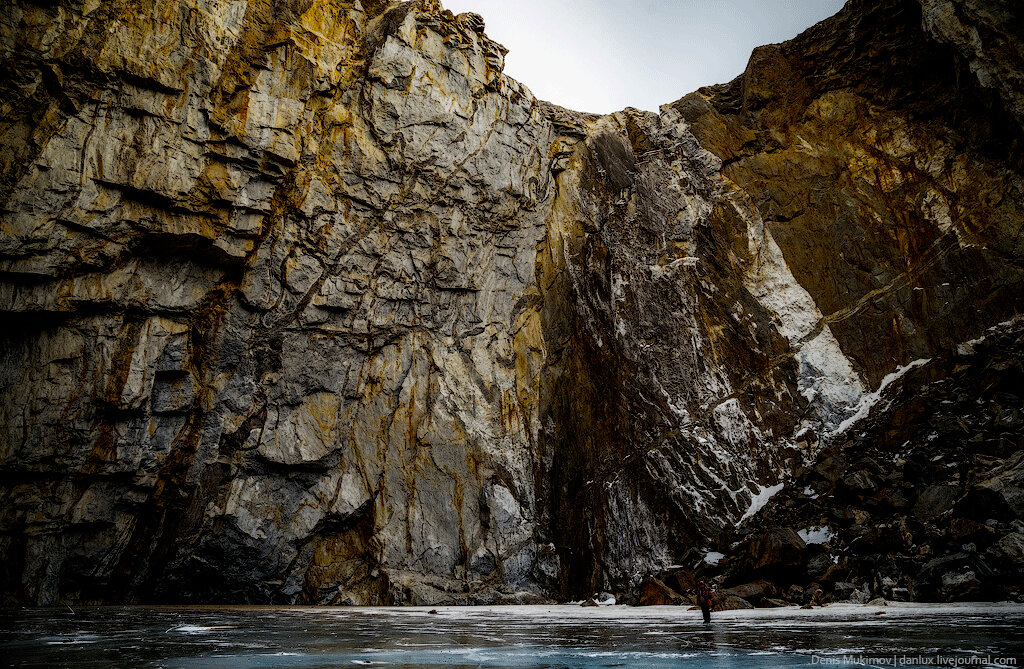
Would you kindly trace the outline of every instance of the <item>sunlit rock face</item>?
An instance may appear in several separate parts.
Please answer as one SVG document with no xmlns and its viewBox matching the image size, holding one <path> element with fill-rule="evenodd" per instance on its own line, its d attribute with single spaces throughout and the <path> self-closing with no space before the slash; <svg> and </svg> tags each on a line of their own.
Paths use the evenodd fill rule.
<svg viewBox="0 0 1024 669">
<path fill-rule="evenodd" d="M 1021 176 L 1022 137 L 1020 10 L 1010 3 L 961 2 L 909 3 L 857 3 L 786 44 L 762 47 L 754 51 L 745 74 L 728 84 L 699 90 L 667 107 L 685 119 L 703 146 L 723 160 L 722 175 L 742 187 L 754 201 L 793 273 L 824 315 L 818 326 L 830 331 L 866 386 L 873 389 L 895 367 L 949 349 L 1020 310 L 1024 180 Z"/>
<path fill-rule="evenodd" d="M 764 488 L 785 481 L 792 454 L 845 433 L 883 377 L 917 359 L 936 357 L 1020 311 L 1022 205 L 1019 11 L 1009 3 L 858 1 L 790 43 L 755 50 L 746 73 L 731 84 L 700 90 L 652 114 L 631 109 L 601 117 L 554 108 L 502 73 L 505 49 L 487 38 L 479 15 L 454 16 L 432 1 L 23 2 L 0 9 L 3 105 L 0 121 L 0 304 L 5 322 L 0 379 L 0 542 L 5 599 L 31 603 L 150 601 L 392 604 L 524 602 L 631 590 L 647 575 L 724 539 Z"/>
</svg>

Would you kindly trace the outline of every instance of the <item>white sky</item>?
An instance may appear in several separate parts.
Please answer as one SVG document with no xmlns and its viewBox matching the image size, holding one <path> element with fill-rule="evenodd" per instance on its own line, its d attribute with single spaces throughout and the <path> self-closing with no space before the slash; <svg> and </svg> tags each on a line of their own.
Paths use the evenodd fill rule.
<svg viewBox="0 0 1024 669">
<path fill-rule="evenodd" d="M 527 86 L 539 98 L 579 111 L 609 113 L 630 106 L 657 112 L 659 105 L 671 102 L 702 86 L 730 81 L 744 70 L 752 48 L 760 45 L 784 41 L 839 10 L 845 0 L 442 0 L 443 6 L 457 14 L 469 10 L 484 16 L 488 36 L 509 48 L 505 72 Z"/>
</svg>

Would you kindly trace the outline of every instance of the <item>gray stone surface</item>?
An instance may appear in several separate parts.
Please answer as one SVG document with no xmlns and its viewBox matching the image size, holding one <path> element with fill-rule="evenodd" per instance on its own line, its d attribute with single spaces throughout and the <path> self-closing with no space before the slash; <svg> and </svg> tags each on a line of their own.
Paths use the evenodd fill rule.
<svg viewBox="0 0 1024 669">
<path fill-rule="evenodd" d="M 858 1 L 781 52 L 759 49 L 734 87 L 700 91 L 653 114 L 630 109 L 597 118 L 545 104 L 502 72 L 506 49 L 487 38 L 481 16 L 446 12 L 433 0 L 393 3 L 376 0 L 23 2 L 0 8 L 0 216 L 0 306 L 5 323 L 0 362 L 0 544 L 4 600 L 27 603 L 156 601 L 387 604 L 526 602 L 627 591 L 697 547 L 715 544 L 787 473 L 788 457 L 845 431 L 891 372 L 965 342 L 1018 307 L 1020 238 L 1008 232 L 1019 219 L 1021 186 L 1020 167 L 955 120 L 969 87 L 939 99 L 939 120 L 919 120 L 905 99 L 882 99 L 870 56 L 836 64 L 820 55 L 837 41 L 870 39 L 845 29 L 848 22 L 921 9 L 915 2 L 888 0 L 877 11 Z M 963 42 L 973 24 L 1008 33 L 1015 11 L 955 13 L 932 1 L 924 18 L 873 37 L 884 48 L 914 49 L 937 40 L 962 56 L 999 113 L 1020 120 L 1014 51 L 991 52 Z M 978 485 L 1020 513 L 1019 468 L 1009 467 Z M 955 320 L 927 335 L 948 313 L 913 302 L 919 276 L 932 297 L 956 293 Z M 963 327 L 966 297 L 988 287 L 995 296 Z M 866 232 L 869 244 L 836 245 L 822 234 L 832 220 L 844 238 Z M 974 587 L 966 571 L 940 586 L 960 597 Z M 1012 149 L 1021 125 L 992 123 Z M 809 167 L 792 167 L 787 150 L 807 157 Z M 780 76 L 800 94 L 772 92 Z M 819 169 L 837 179 L 823 184 L 805 173 Z M 1011 561 L 1020 553 L 1011 541 L 999 550 Z"/>
</svg>

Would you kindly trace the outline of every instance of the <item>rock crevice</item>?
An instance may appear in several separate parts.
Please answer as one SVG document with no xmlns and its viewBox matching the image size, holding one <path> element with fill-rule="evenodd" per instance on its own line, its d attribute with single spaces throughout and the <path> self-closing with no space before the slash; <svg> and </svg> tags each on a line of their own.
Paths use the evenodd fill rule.
<svg viewBox="0 0 1024 669">
<path fill-rule="evenodd" d="M 940 359 L 1021 311 L 1022 139 L 1020 15 L 1008 2 L 858 0 L 788 43 L 759 48 L 736 81 L 699 90 L 652 113 L 630 109 L 598 117 L 544 103 L 502 72 L 506 50 L 486 36 L 483 17 L 447 12 L 435 1 L 22 2 L 0 9 L 0 202 L 0 308 L 3 312 L 0 425 L 0 589 L 9 603 L 206 602 L 378 604 L 515 603 L 643 591 L 645 579 L 715 547 L 729 548 L 767 488 L 796 481 L 821 449 L 840 447 L 886 377 L 921 360 Z"/>
</svg>

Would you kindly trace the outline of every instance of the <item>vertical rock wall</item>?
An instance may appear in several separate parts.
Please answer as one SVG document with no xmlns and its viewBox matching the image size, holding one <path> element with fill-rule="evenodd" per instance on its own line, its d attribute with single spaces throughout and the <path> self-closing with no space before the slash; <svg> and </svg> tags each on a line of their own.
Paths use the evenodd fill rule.
<svg viewBox="0 0 1024 669">
<path fill-rule="evenodd" d="M 0 115 L 0 306 L 5 320 L 0 367 L 0 547 L 8 602 L 129 601 L 382 603 L 521 602 L 626 590 L 685 555 L 724 542 L 761 490 L 784 479 L 790 454 L 832 434 L 884 375 L 916 358 L 928 357 L 1019 310 L 1020 132 L 1011 10 L 983 13 L 968 3 L 856 2 L 791 43 L 760 49 L 736 82 L 692 94 L 654 114 L 630 109 L 601 118 L 553 107 L 501 73 L 505 49 L 486 38 L 480 16 L 454 16 L 430 0 L 402 3 L 331 0 L 32 3 L 25 0 L 0 9 L 3 109 Z M 996 53 L 960 39 L 973 26 L 1004 37 Z"/>
<path fill-rule="evenodd" d="M 723 175 L 744 189 L 756 204 L 785 261 L 824 315 L 817 327 L 830 330 L 867 386 L 874 389 L 893 368 L 949 350 L 1020 311 L 1021 257 L 1024 247 L 1024 181 L 1021 174 L 1024 137 L 1018 91 L 1024 55 L 1019 35 L 1020 11 L 1008 3 L 936 2 L 912 3 L 856 3 L 788 43 L 756 49 L 744 74 L 729 84 L 699 90 L 668 106 L 688 123 L 703 146 L 724 160 Z"/>
<path fill-rule="evenodd" d="M 4 308 L 14 322 L 5 347 L 4 461 L 12 474 L 7 487 L 5 553 L 16 558 L 7 587 L 30 601 L 148 599 L 358 602 L 433 601 L 436 587 L 490 579 L 519 584 L 530 566 L 534 492 L 530 418 L 518 397 L 529 380 L 516 370 L 518 320 L 552 188 L 546 162 L 551 130 L 526 89 L 501 75 L 504 50 L 469 24 L 428 5 L 362 6 L 357 2 L 17 4 L 4 17 L 14 106 L 25 115 L 8 114 L 4 255 Z M 41 99 L 50 104 L 41 122 L 30 114 Z"/>
</svg>

